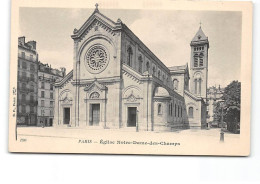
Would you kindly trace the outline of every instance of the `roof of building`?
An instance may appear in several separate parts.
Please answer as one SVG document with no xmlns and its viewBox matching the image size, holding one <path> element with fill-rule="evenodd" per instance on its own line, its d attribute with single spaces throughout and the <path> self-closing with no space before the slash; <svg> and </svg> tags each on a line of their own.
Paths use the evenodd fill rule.
<svg viewBox="0 0 260 184">
<path fill-rule="evenodd" d="M 204 33 L 202 30 L 201 26 L 192 40 L 192 42 L 196 42 L 204 40 L 207 40 L 208 38 Z"/>
<path fill-rule="evenodd" d="M 173 71 L 184 70 L 188 67 L 187 66 L 185 63 L 185 65 L 175 66 L 169 67 L 168 66 L 169 70 Z"/>
</svg>

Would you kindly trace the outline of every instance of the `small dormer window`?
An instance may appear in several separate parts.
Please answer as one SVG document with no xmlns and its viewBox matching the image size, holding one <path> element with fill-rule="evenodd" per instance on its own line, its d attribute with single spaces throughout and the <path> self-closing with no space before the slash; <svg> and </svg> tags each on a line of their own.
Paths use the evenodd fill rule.
<svg viewBox="0 0 260 184">
<path fill-rule="evenodd" d="M 201 36 L 199 34 L 198 39 L 201 39 Z"/>
</svg>

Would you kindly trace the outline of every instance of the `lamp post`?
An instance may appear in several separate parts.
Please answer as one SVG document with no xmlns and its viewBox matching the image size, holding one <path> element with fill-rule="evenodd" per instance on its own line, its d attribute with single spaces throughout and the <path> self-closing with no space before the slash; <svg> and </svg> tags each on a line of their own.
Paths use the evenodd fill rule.
<svg viewBox="0 0 260 184">
<path fill-rule="evenodd" d="M 224 101 L 222 101 L 224 100 L 220 101 L 221 109 L 221 127 L 220 138 L 220 142 L 224 142 L 224 135 L 223 120 L 223 111 Z"/>
</svg>

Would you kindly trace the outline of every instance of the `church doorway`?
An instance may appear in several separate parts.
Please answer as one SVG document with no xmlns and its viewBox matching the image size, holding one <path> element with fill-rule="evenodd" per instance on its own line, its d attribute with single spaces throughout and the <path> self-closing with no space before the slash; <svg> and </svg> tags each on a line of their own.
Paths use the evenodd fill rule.
<svg viewBox="0 0 260 184">
<path fill-rule="evenodd" d="M 128 107 L 128 115 L 127 126 L 130 127 L 136 127 L 136 121 L 137 107 Z"/>
<path fill-rule="evenodd" d="M 90 126 L 99 126 L 100 118 L 100 104 L 91 104 L 91 109 L 90 107 L 91 111 L 90 116 L 91 116 L 90 118 L 91 122 L 90 120 Z"/>
<path fill-rule="evenodd" d="M 69 124 L 70 120 L 70 108 L 66 107 L 68 108 L 64 108 L 64 113 L 63 120 L 64 124 Z"/>
</svg>

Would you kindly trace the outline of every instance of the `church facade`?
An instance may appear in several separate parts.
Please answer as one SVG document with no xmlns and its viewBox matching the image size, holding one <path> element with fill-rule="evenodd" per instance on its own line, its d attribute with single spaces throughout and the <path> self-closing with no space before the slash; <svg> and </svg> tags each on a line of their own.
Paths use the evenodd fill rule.
<svg viewBox="0 0 260 184">
<path fill-rule="evenodd" d="M 55 83 L 55 103 L 54 126 L 59 127 L 73 127 L 107 129 L 117 129 L 139 131 L 170 131 L 174 129 L 193 128 L 202 128 L 206 127 L 206 110 L 208 67 L 208 52 L 209 44 L 208 39 L 200 28 L 190 44 L 191 48 L 190 68 L 187 64 L 180 66 L 166 67 L 132 31 L 119 19 L 115 22 L 99 12 L 97 7 L 93 13 L 82 26 L 79 30 L 75 29 L 71 37 L 74 41 L 74 47 L 73 70 L 68 73 L 63 79 Z"/>
</svg>

